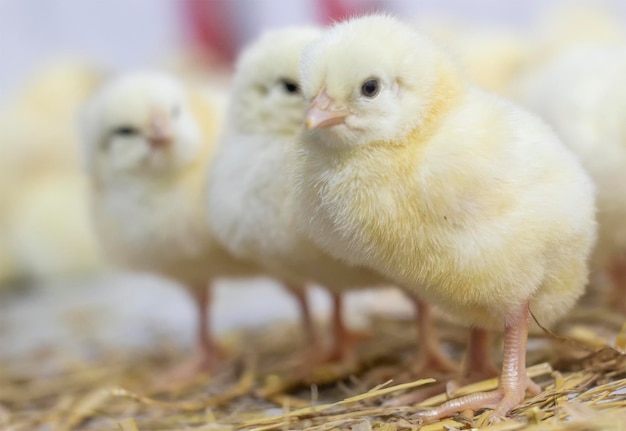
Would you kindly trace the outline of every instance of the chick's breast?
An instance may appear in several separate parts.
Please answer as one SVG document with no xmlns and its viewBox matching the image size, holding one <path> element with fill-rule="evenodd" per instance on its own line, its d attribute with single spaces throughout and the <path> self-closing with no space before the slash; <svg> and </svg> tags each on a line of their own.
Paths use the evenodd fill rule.
<svg viewBox="0 0 626 431">
<path fill-rule="evenodd" d="M 470 325 L 499 327 L 509 311 L 531 299 L 531 310 L 544 322 L 549 323 L 570 307 L 582 292 L 587 277 L 586 258 L 594 237 L 593 196 L 590 182 L 576 161 L 540 121 L 506 102 L 476 90 L 472 90 L 439 121 L 435 131 L 424 139 L 416 129 L 401 146 L 384 144 L 333 152 L 326 151 L 323 145 L 301 144 L 298 154 L 297 196 L 304 229 L 327 251 L 348 261 L 365 264 L 391 278 L 400 285 L 414 289 L 426 299 L 463 319 Z"/>
</svg>

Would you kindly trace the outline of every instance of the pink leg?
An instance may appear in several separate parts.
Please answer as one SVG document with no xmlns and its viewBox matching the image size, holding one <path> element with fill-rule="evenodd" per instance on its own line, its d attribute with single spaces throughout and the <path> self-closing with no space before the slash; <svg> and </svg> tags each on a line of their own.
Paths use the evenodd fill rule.
<svg viewBox="0 0 626 431">
<path fill-rule="evenodd" d="M 307 292 L 305 286 L 290 284 L 285 285 L 289 291 L 297 302 L 300 314 L 302 326 L 307 340 L 307 344 L 313 349 L 318 349 L 322 346 L 315 326 L 310 304 L 308 300 Z"/>
<path fill-rule="evenodd" d="M 357 336 L 356 338 L 346 327 L 343 311 L 343 299 L 340 294 L 332 293 L 333 308 L 332 315 L 332 323 L 333 343 L 329 353 L 329 361 L 348 362 L 355 360 L 355 353 L 354 349 Z"/>
<path fill-rule="evenodd" d="M 479 328 L 472 328 L 470 332 L 470 338 L 463 368 L 463 377 L 458 381 L 453 380 L 448 382 L 446 386 L 446 391 L 450 396 L 463 385 L 498 376 L 500 372 L 493 362 L 491 356 L 491 342 L 489 334 L 486 330 Z"/>
<path fill-rule="evenodd" d="M 419 349 L 412 367 L 413 372 L 417 375 L 425 375 L 435 371 L 447 373 L 457 371 L 458 367 L 454 364 L 443 350 L 433 322 L 432 309 L 428 304 L 413 297 L 410 298 L 414 305 L 417 317 L 417 324 L 419 339 Z"/>
<path fill-rule="evenodd" d="M 509 412 L 523 401 L 526 391 L 534 395 L 538 394 L 541 390 L 527 375 L 525 369 L 525 358 L 529 316 L 528 305 L 524 304 L 505 325 L 504 354 L 501 376 L 498 389 L 488 392 L 472 394 L 456 399 L 451 400 L 433 409 L 419 413 L 415 416 L 427 422 L 431 422 L 450 416 L 455 413 L 467 410 L 476 410 L 484 408 L 494 408 L 492 417 L 497 418 L 506 416 Z"/>
<path fill-rule="evenodd" d="M 616 257 L 609 268 L 609 273 L 612 289 L 608 299 L 610 304 L 614 304 L 621 311 L 626 314 L 626 254 Z"/>
<path fill-rule="evenodd" d="M 211 319 L 212 295 L 212 287 L 200 288 L 195 295 L 195 301 L 197 306 L 199 319 L 198 334 L 198 341 L 200 348 L 202 358 L 207 368 L 212 369 L 217 365 L 222 355 L 221 349 L 215 338 Z"/>
<path fill-rule="evenodd" d="M 214 338 L 210 320 L 210 311 L 212 299 L 212 291 L 211 287 L 203 287 L 189 290 L 194 299 L 198 314 L 197 345 L 195 354 L 185 362 L 171 370 L 157 380 L 156 385 L 157 389 L 164 389 L 174 383 L 183 382 L 192 378 L 200 373 L 214 370 L 218 364 L 222 355 L 220 347 Z"/>
<path fill-rule="evenodd" d="M 476 381 L 497 376 L 499 372 L 492 359 L 491 350 L 491 340 L 489 334 L 486 330 L 479 328 L 472 328 L 470 334 L 470 339 L 464 367 L 464 377 L 472 381 Z"/>
</svg>

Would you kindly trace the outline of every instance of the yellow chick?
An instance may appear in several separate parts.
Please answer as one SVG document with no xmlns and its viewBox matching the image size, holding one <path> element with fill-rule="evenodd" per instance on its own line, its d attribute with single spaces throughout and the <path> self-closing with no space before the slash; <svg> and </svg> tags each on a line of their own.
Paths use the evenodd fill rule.
<svg viewBox="0 0 626 431">
<path fill-rule="evenodd" d="M 597 274 L 606 276 L 614 289 L 609 301 L 626 312 L 626 192 L 624 188 L 626 183 L 626 89 L 622 82 L 626 72 L 626 48 L 587 46 L 571 49 L 531 74 L 521 86 L 521 100 L 552 125 L 563 140 L 579 157 L 595 183 L 599 225 L 598 240 L 592 257 L 592 267 Z"/>
<path fill-rule="evenodd" d="M 525 373 L 525 353 L 530 312 L 547 325 L 569 310 L 584 290 L 588 272 L 586 262 L 595 237 L 593 184 L 575 158 L 548 127 L 531 114 L 466 82 L 447 55 L 410 27 L 389 16 L 374 15 L 338 23 L 304 51 L 300 76 L 304 95 L 310 103 L 306 118 L 306 127 L 296 151 L 294 182 L 298 223 L 310 238 L 330 254 L 352 264 L 370 267 L 452 314 L 469 326 L 504 330 L 504 358 L 498 390 L 455 399 L 417 416 L 428 421 L 468 409 L 493 408 L 494 419 L 505 415 L 523 400 L 526 391 L 535 394 L 541 390 Z"/>
<path fill-rule="evenodd" d="M 205 171 L 213 152 L 220 117 L 208 101 L 196 96 L 171 77 L 154 72 L 141 72 L 120 77 L 102 88 L 86 106 L 81 124 L 87 167 L 91 175 L 92 207 L 96 230 L 104 249 L 114 261 L 131 269 L 156 273 L 176 281 L 188 288 L 197 303 L 199 315 L 198 338 L 199 352 L 197 357 L 172 373 L 173 378 L 185 378 L 200 370 L 211 369 L 218 361 L 218 347 L 207 321 L 210 313 L 210 290 L 206 288 L 216 277 L 238 277 L 259 274 L 256 268 L 233 257 L 216 241 L 208 227 L 204 202 L 206 185 Z"/>
<path fill-rule="evenodd" d="M 101 76 L 93 67 L 81 62 L 65 59 L 45 65 L 18 89 L 0 115 L 0 150 L 3 156 L 0 160 L 0 224 L 4 240 L 0 242 L 0 255 L 7 255 L 5 270 L 9 272 L 5 278 L 30 279 L 64 278 L 79 275 L 100 268 L 102 263 L 88 217 L 85 213 L 84 175 L 80 168 L 79 151 L 75 136 L 74 119 L 80 106 L 95 88 Z M 67 209 L 61 215 L 59 208 Z"/>
</svg>

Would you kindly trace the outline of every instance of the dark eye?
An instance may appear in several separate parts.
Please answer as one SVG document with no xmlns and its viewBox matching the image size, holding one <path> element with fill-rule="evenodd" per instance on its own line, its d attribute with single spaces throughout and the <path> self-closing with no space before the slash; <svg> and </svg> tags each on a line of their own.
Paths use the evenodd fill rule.
<svg viewBox="0 0 626 431">
<path fill-rule="evenodd" d="M 362 84 L 361 90 L 361 94 L 367 97 L 372 98 L 376 96 L 379 92 L 380 87 L 379 83 L 377 79 L 370 79 L 366 81 Z"/>
<path fill-rule="evenodd" d="M 121 126 L 114 129 L 113 132 L 114 135 L 123 136 L 134 136 L 139 134 L 139 131 L 135 128 L 131 126 Z"/>
<path fill-rule="evenodd" d="M 285 79 L 284 78 L 281 82 L 283 87 L 286 92 L 291 94 L 298 93 L 299 89 L 298 84 L 292 81 Z"/>
</svg>

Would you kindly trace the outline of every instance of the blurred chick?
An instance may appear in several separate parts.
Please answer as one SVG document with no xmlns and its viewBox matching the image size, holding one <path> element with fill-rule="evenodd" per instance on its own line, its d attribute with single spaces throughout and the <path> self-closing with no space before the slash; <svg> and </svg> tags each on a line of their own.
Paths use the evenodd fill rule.
<svg viewBox="0 0 626 431">
<path fill-rule="evenodd" d="M 457 22 L 449 18 L 433 17 L 425 17 L 420 19 L 415 23 L 417 29 L 429 35 L 439 45 L 447 48 L 461 64 L 469 79 L 479 86 L 489 91 L 508 96 L 520 74 L 533 64 L 536 54 L 529 40 L 528 36 L 509 28 L 471 26 L 464 23 Z"/>
<path fill-rule="evenodd" d="M 427 39 L 392 17 L 376 15 L 338 23 L 304 52 L 301 68 L 302 92 L 311 103 L 307 113 L 305 131 L 296 152 L 295 171 L 296 219 L 311 239 L 336 258 L 375 269 L 473 327 L 504 328 L 504 358 L 498 390 L 455 399 L 417 415 L 427 421 L 469 409 L 494 408 L 494 419 L 506 415 L 524 399 L 525 391 L 536 394 L 541 390 L 525 373 L 525 353 L 530 311 L 545 325 L 569 311 L 583 291 L 587 278 L 587 259 L 595 237 L 593 186 L 577 160 L 541 121 L 511 103 L 484 92 L 467 83 L 450 59 Z"/>
<path fill-rule="evenodd" d="M 290 191 L 286 182 L 289 151 L 303 123 L 305 102 L 300 92 L 297 77 L 299 59 L 304 46 L 319 36 L 319 30 L 314 28 L 287 28 L 266 33 L 242 53 L 237 63 L 231 95 L 227 121 L 209 177 L 209 219 L 217 236 L 234 255 L 257 262 L 271 273 L 287 281 L 292 290 L 303 292 L 307 283 L 316 279 L 311 275 L 320 269 L 318 264 L 325 264 L 323 271 L 326 277 L 341 277 L 343 268 L 334 262 L 325 260 L 316 248 L 295 231 Z M 335 291 L 334 346 L 332 356 L 342 357 L 348 354 L 349 341 L 341 313 L 340 288 Z M 316 355 L 322 350 L 315 338 L 307 351 Z M 314 333 L 313 328 L 305 328 L 310 335 Z M 348 283 L 352 280 L 348 271 Z"/>
<path fill-rule="evenodd" d="M 81 170 L 79 153 L 75 134 L 74 121 L 78 108 L 95 88 L 101 78 L 99 71 L 85 63 L 70 59 L 64 59 L 43 66 L 19 88 L 0 114 L 0 149 L 3 155 L 0 159 L 0 224 L 4 240 L 0 242 L 0 255 L 6 256 L 4 275 L 0 279 L 39 280 L 65 278 L 84 274 L 101 268 L 102 263 L 88 218 L 84 210 L 84 175 Z"/>
<path fill-rule="evenodd" d="M 579 157 L 587 171 L 591 176 L 596 186 L 599 230 L 597 243 L 593 254 L 592 267 L 596 274 L 607 277 L 613 289 L 608 302 L 626 312 L 626 189 L 626 107 L 626 86 L 622 84 L 626 71 L 626 47 L 619 48 L 586 46 L 567 51 L 529 76 L 521 86 L 520 97 L 531 108 L 552 125 L 563 140 Z"/>
<path fill-rule="evenodd" d="M 234 255 L 257 262 L 272 274 L 287 281 L 295 289 L 313 281 L 329 289 L 333 298 L 333 345 L 326 359 L 353 360 L 353 343 L 344 323 L 341 294 L 347 289 L 371 287 L 384 281 L 371 271 L 347 266 L 324 253 L 296 229 L 294 205 L 289 180 L 289 170 L 295 138 L 302 128 L 306 103 L 300 91 L 298 79 L 298 65 L 303 48 L 321 34 L 317 28 L 287 28 L 267 33 L 244 51 L 237 64 L 226 128 L 211 170 L 209 197 L 209 217 L 217 236 Z M 428 308 L 421 303 L 422 336 L 423 346 L 421 360 L 416 366 L 434 366 L 448 370 L 452 367 L 447 358 L 441 351 L 430 321 L 427 317 Z M 313 344 L 309 351 L 319 355 L 321 349 Z"/>
<path fill-rule="evenodd" d="M 621 19 L 621 14 L 616 10 L 612 10 L 607 3 L 603 2 L 585 1 L 587 2 L 567 2 L 557 3 L 555 7 L 550 7 L 541 15 L 531 30 L 536 39 L 535 43 L 539 52 L 537 60 L 551 61 L 557 56 L 571 48 L 577 48 L 583 45 L 593 45 L 614 46 L 623 45 L 626 41 L 626 29 Z"/>
<path fill-rule="evenodd" d="M 171 77 L 153 72 L 142 72 L 118 77 L 99 91 L 86 107 L 81 124 L 87 165 L 91 178 L 93 212 L 97 233 L 109 257 L 133 270 L 150 271 L 177 281 L 189 289 L 195 299 L 199 315 L 197 357 L 172 373 L 171 379 L 184 379 L 200 370 L 212 369 L 218 361 L 219 349 L 208 323 L 210 315 L 210 292 L 207 288 L 216 277 L 237 277 L 257 274 L 256 268 L 233 258 L 213 237 L 206 221 L 204 200 L 206 167 L 212 155 L 219 122 L 219 113 L 215 111 L 208 100 L 201 99 Z"/>
</svg>

